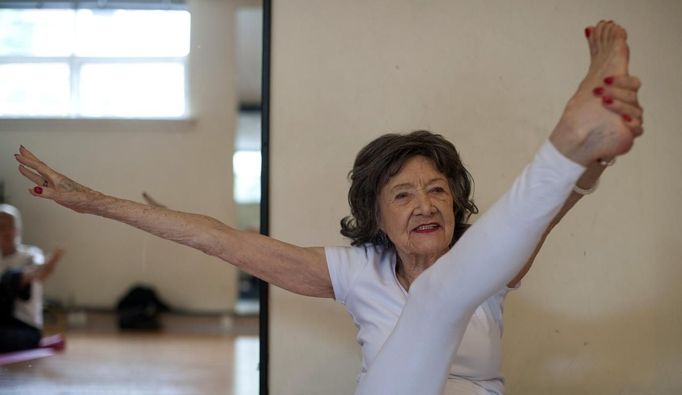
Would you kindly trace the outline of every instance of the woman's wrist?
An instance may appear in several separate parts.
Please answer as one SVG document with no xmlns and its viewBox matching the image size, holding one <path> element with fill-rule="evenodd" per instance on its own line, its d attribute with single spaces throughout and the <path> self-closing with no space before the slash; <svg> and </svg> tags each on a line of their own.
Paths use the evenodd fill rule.
<svg viewBox="0 0 682 395">
<path fill-rule="evenodd" d="M 577 181 L 575 185 L 574 192 L 579 194 L 584 195 L 594 192 L 599 184 L 599 179 L 601 175 L 609 164 L 605 164 L 599 161 L 595 161 L 588 166 L 585 171 Z"/>
</svg>

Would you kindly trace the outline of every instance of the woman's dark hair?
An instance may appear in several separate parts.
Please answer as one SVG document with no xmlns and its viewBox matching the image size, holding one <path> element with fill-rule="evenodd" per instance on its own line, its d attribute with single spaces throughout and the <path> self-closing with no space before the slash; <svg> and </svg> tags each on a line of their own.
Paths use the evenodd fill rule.
<svg viewBox="0 0 682 395">
<path fill-rule="evenodd" d="M 455 214 L 455 230 L 451 244 L 452 246 L 469 226 L 467 222 L 471 214 L 478 213 L 478 209 L 472 199 L 473 180 L 470 173 L 465 168 L 454 145 L 440 135 L 422 130 L 404 134 L 386 134 L 372 141 L 357 154 L 352 170 L 348 173 L 351 184 L 348 195 L 351 215 L 341 219 L 341 234 L 351 239 L 351 244 L 356 246 L 368 243 L 390 247 L 392 243 L 379 228 L 379 194 L 390 178 L 398 173 L 405 163 L 412 157 L 422 156 L 432 160 L 438 170 L 446 176 L 454 199 L 453 209 Z"/>
</svg>

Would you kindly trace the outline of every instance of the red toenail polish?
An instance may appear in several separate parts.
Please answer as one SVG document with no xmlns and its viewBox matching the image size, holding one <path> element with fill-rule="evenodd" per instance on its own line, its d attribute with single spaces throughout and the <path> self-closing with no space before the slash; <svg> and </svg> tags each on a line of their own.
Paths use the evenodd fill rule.
<svg viewBox="0 0 682 395">
<path fill-rule="evenodd" d="M 604 96 L 602 99 L 603 103 L 609 105 L 613 103 L 613 98 L 609 96 Z"/>
<path fill-rule="evenodd" d="M 626 122 L 631 122 L 632 120 L 632 119 L 629 115 L 625 114 L 623 114 L 622 117 Z"/>
<path fill-rule="evenodd" d="M 601 96 L 604 92 L 604 88 L 602 87 L 597 87 L 593 89 L 593 93 L 597 96 Z"/>
<path fill-rule="evenodd" d="M 611 77 L 607 77 L 604 79 L 604 83 L 607 85 L 611 85 L 614 81 L 614 77 L 610 76 Z"/>
<path fill-rule="evenodd" d="M 586 28 L 585 29 L 585 35 L 588 39 L 591 35 L 592 31 L 592 29 L 588 27 Z"/>
<path fill-rule="evenodd" d="M 34 192 L 38 194 L 42 194 L 43 193 L 43 189 L 41 187 L 37 186 L 35 187 L 34 188 Z"/>
</svg>

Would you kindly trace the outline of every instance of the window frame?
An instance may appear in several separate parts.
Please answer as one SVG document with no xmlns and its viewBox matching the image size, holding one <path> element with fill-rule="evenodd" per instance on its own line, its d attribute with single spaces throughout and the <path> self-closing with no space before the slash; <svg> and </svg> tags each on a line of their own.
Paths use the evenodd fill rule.
<svg viewBox="0 0 682 395">
<path fill-rule="evenodd" d="M 189 67 L 191 51 L 191 46 L 186 56 L 155 56 L 151 57 L 135 56 L 103 56 L 99 57 L 70 55 L 66 56 L 28 56 L 24 55 L 0 56 L 0 65 L 17 64 L 35 64 L 56 63 L 65 64 L 70 72 L 69 85 L 70 89 L 69 108 L 68 114 L 62 115 L 0 115 L 0 120 L 17 122 L 23 120 L 103 120 L 140 120 L 179 121 L 183 125 L 192 120 Z M 80 102 L 80 78 L 83 65 L 88 64 L 115 64 L 160 63 L 182 64 L 184 72 L 184 113 L 177 116 L 105 116 L 101 117 L 83 115 L 78 113 Z M 190 37 L 191 35 L 191 14 L 185 0 L 138 0 L 118 1 L 114 0 L 84 1 L 62 1 L 48 0 L 46 1 L 9 1 L 0 3 L 0 9 L 34 10 L 49 9 L 69 9 L 76 11 L 80 9 L 105 10 L 149 10 L 172 11 L 187 11 L 190 16 Z"/>
</svg>

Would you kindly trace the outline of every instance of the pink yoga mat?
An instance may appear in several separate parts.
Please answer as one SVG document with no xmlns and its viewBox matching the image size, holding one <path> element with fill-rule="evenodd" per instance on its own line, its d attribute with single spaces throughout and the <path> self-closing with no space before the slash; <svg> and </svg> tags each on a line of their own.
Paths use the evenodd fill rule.
<svg viewBox="0 0 682 395">
<path fill-rule="evenodd" d="M 39 348 L 35 349 L 21 351 L 1 354 L 0 355 L 0 366 L 36 359 L 52 356 L 58 354 L 55 350 L 48 348 Z"/>
</svg>

